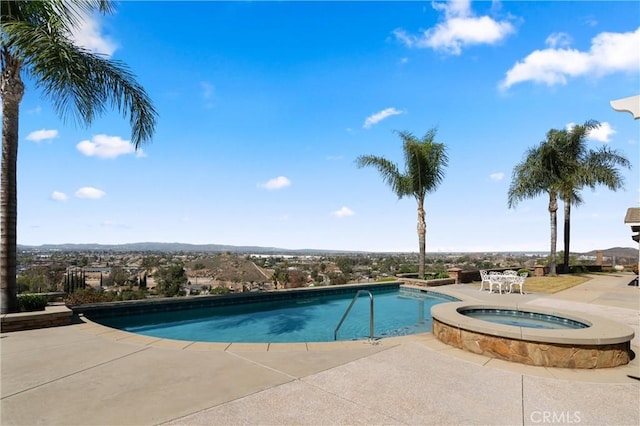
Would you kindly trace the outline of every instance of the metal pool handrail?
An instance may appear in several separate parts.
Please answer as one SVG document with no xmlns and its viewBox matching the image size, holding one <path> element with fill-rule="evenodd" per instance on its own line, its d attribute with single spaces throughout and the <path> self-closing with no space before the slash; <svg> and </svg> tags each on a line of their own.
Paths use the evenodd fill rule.
<svg viewBox="0 0 640 426">
<path fill-rule="evenodd" d="M 337 334 L 345 319 L 346 318 L 355 302 L 358 298 L 361 293 L 368 293 L 370 300 L 370 336 L 369 341 L 374 341 L 374 303 L 373 296 L 371 292 L 367 290 L 358 290 L 356 293 L 349 306 L 343 315 L 338 325 L 334 331 L 334 340 L 337 340 Z"/>
</svg>

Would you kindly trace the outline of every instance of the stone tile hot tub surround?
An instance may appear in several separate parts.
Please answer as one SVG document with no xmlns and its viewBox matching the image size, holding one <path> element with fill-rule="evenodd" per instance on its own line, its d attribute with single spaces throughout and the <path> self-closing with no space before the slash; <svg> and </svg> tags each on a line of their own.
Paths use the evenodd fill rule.
<svg viewBox="0 0 640 426">
<path fill-rule="evenodd" d="M 488 304 L 464 302 L 454 302 L 434 306 L 431 311 L 433 319 L 433 333 L 441 341 L 449 345 L 474 353 L 519 363 L 538 366 L 585 369 L 614 367 L 627 364 L 631 358 L 630 342 L 635 332 L 628 326 L 603 318 L 588 314 L 554 310 L 528 306 L 519 308 L 517 304 Z M 587 324 L 588 327 L 580 329 L 541 329 L 500 324 L 472 318 L 460 312 L 472 309 L 488 309 L 517 310 L 561 317 Z"/>
</svg>

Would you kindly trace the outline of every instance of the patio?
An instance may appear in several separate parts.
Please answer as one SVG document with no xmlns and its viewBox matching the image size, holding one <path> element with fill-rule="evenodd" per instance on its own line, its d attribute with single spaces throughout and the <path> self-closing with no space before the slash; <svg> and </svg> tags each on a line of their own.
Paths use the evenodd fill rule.
<svg viewBox="0 0 640 426">
<path fill-rule="evenodd" d="M 162 424 L 510 424 L 566 423 L 636 425 L 640 423 L 640 382 L 628 376 L 640 376 L 640 362 L 637 357 L 624 367 L 596 370 L 575 370 L 528 366 L 475 355 L 442 344 L 431 333 L 383 340 L 377 346 L 362 342 L 291 344 L 207 344 L 156 339 L 122 332 L 88 322 L 69 326 L 1 334 L 1 419 L 2 425 L 71 424 L 137 425 Z M 489 294 L 469 285 L 449 285 L 437 289 L 472 300 L 518 299 L 519 303 L 579 311 L 609 317 L 633 327 L 636 333 L 631 348 L 638 354 L 640 290 L 627 286 L 631 275 L 600 275 L 581 285 L 554 295 Z"/>
</svg>

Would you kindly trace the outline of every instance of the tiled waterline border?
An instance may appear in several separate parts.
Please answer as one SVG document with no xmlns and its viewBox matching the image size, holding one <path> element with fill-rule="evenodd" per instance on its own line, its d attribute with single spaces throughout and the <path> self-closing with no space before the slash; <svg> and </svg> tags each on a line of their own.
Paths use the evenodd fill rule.
<svg viewBox="0 0 640 426">
<path fill-rule="evenodd" d="M 424 294 L 453 301 L 459 301 L 460 299 L 439 292 L 402 286 L 400 281 L 392 282 L 355 284 L 340 286 L 319 287 L 255 293 L 245 293 L 211 296 L 194 296 L 186 298 L 169 298 L 153 299 L 81 305 L 70 307 L 75 314 L 93 318 L 101 318 L 119 315 L 131 315 L 190 309 L 239 305 L 262 302 L 271 302 L 304 299 L 308 298 L 341 295 L 352 295 L 359 290 L 370 290 L 373 294 L 394 291 L 401 289 L 405 292 L 412 292 L 418 294 Z"/>
</svg>

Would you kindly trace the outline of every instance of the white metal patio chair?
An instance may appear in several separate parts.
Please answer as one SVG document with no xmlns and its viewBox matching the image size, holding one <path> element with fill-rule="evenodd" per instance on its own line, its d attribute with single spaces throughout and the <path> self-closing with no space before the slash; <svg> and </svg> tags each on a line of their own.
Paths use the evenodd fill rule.
<svg viewBox="0 0 640 426">
<path fill-rule="evenodd" d="M 504 280 L 503 284 L 505 287 L 505 292 L 510 292 L 509 290 L 511 286 L 512 282 L 513 282 L 517 279 L 518 275 L 517 271 L 513 270 L 506 270 L 504 271 L 503 272 Z"/>
<path fill-rule="evenodd" d="M 484 288 L 485 282 L 490 289 L 490 282 L 489 273 L 485 270 L 480 270 L 481 284 L 481 286 L 479 290 L 482 291 Z"/>
<path fill-rule="evenodd" d="M 497 287 L 499 293 L 502 294 L 504 285 L 506 292 L 506 286 L 505 275 L 499 272 L 495 271 L 491 271 L 489 274 L 489 291 L 493 293 L 494 286 Z"/>
<path fill-rule="evenodd" d="M 523 294 L 524 286 L 527 276 L 528 278 L 528 273 L 525 272 L 518 275 L 511 280 L 509 284 L 509 293 L 513 293 L 513 289 L 514 285 L 519 287 L 520 294 Z"/>
</svg>

